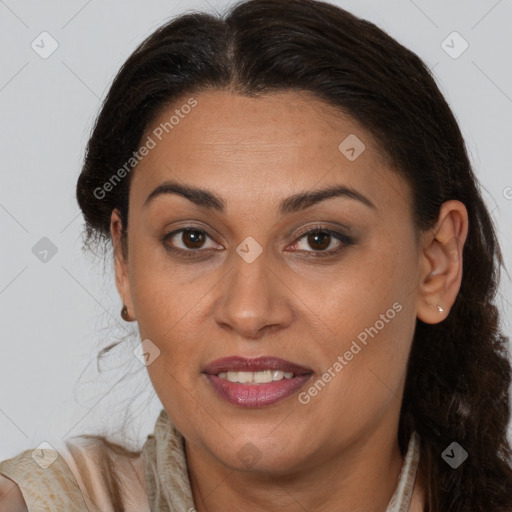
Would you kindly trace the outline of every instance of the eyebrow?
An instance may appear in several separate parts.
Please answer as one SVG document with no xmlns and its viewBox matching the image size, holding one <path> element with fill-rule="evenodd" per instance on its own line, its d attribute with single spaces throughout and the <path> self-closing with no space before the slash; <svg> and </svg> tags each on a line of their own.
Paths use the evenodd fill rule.
<svg viewBox="0 0 512 512">
<path fill-rule="evenodd" d="M 282 216 L 300 211 L 328 199 L 336 197 L 343 197 L 356 200 L 373 209 L 377 210 L 376 206 L 366 197 L 354 189 L 341 185 L 334 185 L 322 189 L 297 193 L 281 201 L 278 211 Z M 226 203 L 223 199 L 214 193 L 208 190 L 180 184 L 176 182 L 166 181 L 154 189 L 149 195 L 143 204 L 143 208 L 148 206 L 156 197 L 171 194 L 183 197 L 200 207 L 214 210 L 220 213 L 225 213 Z"/>
</svg>

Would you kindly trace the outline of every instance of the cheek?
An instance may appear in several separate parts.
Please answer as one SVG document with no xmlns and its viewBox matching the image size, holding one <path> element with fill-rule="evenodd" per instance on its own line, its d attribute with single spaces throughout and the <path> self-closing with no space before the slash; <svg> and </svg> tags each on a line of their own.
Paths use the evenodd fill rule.
<svg viewBox="0 0 512 512">
<path fill-rule="evenodd" d="M 194 393 L 191 380 L 193 369 L 198 366 L 196 338 L 192 327 L 198 323 L 197 315 L 201 305 L 200 297 L 206 293 L 201 284 L 191 286 L 177 282 L 176 277 L 168 269 L 153 265 L 150 259 L 146 259 L 133 266 L 131 276 L 131 286 L 133 303 L 141 340 L 150 340 L 149 345 L 159 356 L 146 368 L 157 394 L 162 400 L 171 401 L 178 400 L 183 394 L 187 395 L 186 391 Z M 187 407 L 187 404 L 180 404 L 180 408 Z"/>
<path fill-rule="evenodd" d="M 344 417 L 352 417 L 363 424 L 373 415 L 383 411 L 399 398 L 416 321 L 414 284 L 415 268 L 414 251 L 393 251 L 391 245 L 385 246 L 385 240 L 365 247 L 342 272 L 334 274 L 315 305 L 315 311 L 321 319 L 323 325 L 329 326 L 329 336 L 323 339 L 323 374 L 318 376 L 330 382 L 324 387 L 317 385 L 323 398 L 317 401 L 318 407 L 329 409 Z"/>
<path fill-rule="evenodd" d="M 402 313 L 397 313 L 397 309 L 405 311 L 414 299 L 415 276 L 414 257 L 404 252 L 394 251 L 391 245 L 386 246 L 384 240 L 376 239 L 354 249 L 342 263 L 323 278 L 323 283 L 316 281 L 307 285 L 301 291 L 310 298 L 314 312 L 330 330 L 346 343 L 360 335 L 364 341 L 365 329 L 369 329 L 377 324 L 377 331 L 395 339 L 403 329 L 401 317 L 407 316 Z"/>
<path fill-rule="evenodd" d="M 136 317 L 142 337 L 154 339 L 156 343 L 162 344 L 166 339 L 175 338 L 180 331 L 192 320 L 202 297 L 207 293 L 209 286 L 205 280 L 194 279 L 194 273 L 191 265 L 173 265 L 161 242 L 155 236 L 151 237 L 144 233 L 135 233 L 130 251 L 130 288 Z"/>
<path fill-rule="evenodd" d="M 336 331 L 339 335 L 324 352 L 322 370 L 299 397 L 304 408 L 314 417 L 331 419 L 324 423 L 325 436 L 348 443 L 390 410 L 400 410 L 401 394 L 406 372 L 408 354 L 413 331 L 407 310 L 398 301 L 387 307 L 380 308 L 366 302 L 365 311 L 352 318 L 347 310 L 342 316 L 346 321 L 339 321 Z"/>
<path fill-rule="evenodd" d="M 198 315 L 202 306 L 201 298 L 207 293 L 208 287 L 200 282 L 190 285 L 178 281 L 175 274 L 157 264 L 153 266 L 148 258 L 133 266 L 132 281 L 132 296 L 141 340 L 149 340 L 156 348 L 158 355 L 146 368 L 155 391 L 167 411 L 180 411 L 179 417 L 170 419 L 179 427 L 185 427 L 181 424 L 180 417 L 193 417 L 198 413 L 193 409 L 197 401 L 197 378 L 200 352 L 197 342 L 205 336 L 197 336 L 199 321 Z"/>
<path fill-rule="evenodd" d="M 150 273 L 143 272 L 134 276 L 132 297 L 140 333 L 142 339 L 149 338 L 158 346 L 164 356 L 169 354 L 169 359 L 174 362 L 179 358 L 186 357 L 191 354 L 194 344 L 194 332 L 198 325 L 202 304 L 201 300 L 208 293 L 208 287 L 198 283 L 190 286 L 182 283 L 177 283 L 176 279 L 163 272 L 159 272 L 155 270 Z"/>
</svg>

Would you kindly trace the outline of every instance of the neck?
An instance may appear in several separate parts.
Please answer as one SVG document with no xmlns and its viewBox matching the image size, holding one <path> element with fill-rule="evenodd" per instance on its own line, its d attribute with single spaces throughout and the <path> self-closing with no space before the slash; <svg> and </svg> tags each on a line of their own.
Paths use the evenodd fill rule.
<svg viewBox="0 0 512 512">
<path fill-rule="evenodd" d="M 276 510 L 287 512 L 303 512 L 308 509 L 323 512 L 335 510 L 345 512 L 384 512 L 397 486 L 402 460 L 397 439 L 397 432 L 388 429 L 374 432 L 316 464 L 305 464 L 303 469 L 284 475 L 266 471 L 252 472 L 233 470 L 195 446 L 185 445 L 192 491 L 197 512 L 218 512 L 228 510 L 243 510 L 249 512 Z"/>
</svg>

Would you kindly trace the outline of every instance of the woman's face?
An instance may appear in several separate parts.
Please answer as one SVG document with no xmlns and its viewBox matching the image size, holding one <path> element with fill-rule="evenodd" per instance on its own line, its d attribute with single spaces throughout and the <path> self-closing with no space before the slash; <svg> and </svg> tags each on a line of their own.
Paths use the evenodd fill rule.
<svg viewBox="0 0 512 512">
<path fill-rule="evenodd" d="M 396 431 L 408 358 L 417 317 L 418 284 L 427 272 L 413 227 L 410 190 L 405 181 L 391 170 L 368 133 L 348 117 L 333 116 L 325 104 L 305 93 L 287 92 L 254 99 L 221 91 L 202 93 L 169 107 L 148 128 L 141 142 L 151 147 L 132 174 L 129 202 L 127 263 L 116 260 L 117 285 L 130 314 L 136 318 L 148 357 L 147 370 L 156 391 L 173 424 L 186 436 L 188 448 L 232 468 L 251 468 L 284 472 L 310 467 L 363 441 L 375 444 Z M 336 195 L 314 196 L 326 188 L 339 190 Z M 173 193 L 173 184 L 192 193 Z M 112 232 L 116 234 L 117 216 L 112 216 Z M 270 358 L 251 366 L 255 358 Z M 319 227 L 318 234 L 306 232 Z"/>
</svg>

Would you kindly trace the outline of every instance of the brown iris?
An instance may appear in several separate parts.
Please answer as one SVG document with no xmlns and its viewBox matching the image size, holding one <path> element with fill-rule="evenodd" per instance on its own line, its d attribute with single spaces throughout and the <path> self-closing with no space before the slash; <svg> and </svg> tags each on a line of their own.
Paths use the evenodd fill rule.
<svg viewBox="0 0 512 512">
<path fill-rule="evenodd" d="M 317 232 L 316 233 L 312 233 L 308 235 L 307 239 L 308 243 L 313 248 L 315 248 L 315 244 L 319 244 L 318 239 L 325 241 L 319 245 L 321 245 L 321 247 L 316 247 L 320 250 L 327 248 L 329 246 L 330 240 L 331 235 L 327 233 Z M 326 240 L 327 242 L 326 244 L 325 242 Z"/>
<path fill-rule="evenodd" d="M 196 249 L 201 247 L 204 242 L 205 237 L 204 233 L 198 230 L 185 230 L 182 235 L 182 240 L 185 245 L 186 246 L 191 249 Z M 187 244 L 187 241 L 190 241 L 190 245 Z"/>
</svg>

